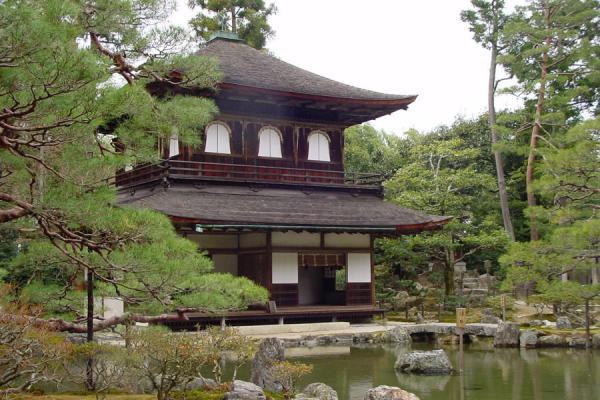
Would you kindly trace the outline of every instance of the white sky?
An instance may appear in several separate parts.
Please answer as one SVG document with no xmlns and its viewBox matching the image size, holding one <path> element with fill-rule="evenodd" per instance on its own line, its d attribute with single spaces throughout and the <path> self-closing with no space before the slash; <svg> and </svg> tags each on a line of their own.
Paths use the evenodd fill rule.
<svg viewBox="0 0 600 400">
<path fill-rule="evenodd" d="M 395 134 L 401 134 L 410 128 L 426 131 L 442 124 L 450 124 L 457 115 L 471 117 L 487 111 L 487 80 L 489 64 L 489 53 L 474 42 L 466 24 L 460 21 L 459 11 L 470 8 L 470 0 L 274 0 L 279 12 L 269 20 L 276 33 L 267 43 L 267 48 L 275 55 L 285 61 L 310 71 L 347 84 L 377 91 L 396 94 L 419 94 L 417 100 L 405 111 L 400 111 L 373 121 L 373 125 Z M 187 7 L 187 0 L 178 0 L 178 9 L 171 20 L 185 26 L 193 14 Z M 518 104 L 514 98 L 503 96 L 497 99 L 497 108 L 512 107 Z M 519 0 L 506 0 L 509 7 L 524 2 Z"/>
</svg>

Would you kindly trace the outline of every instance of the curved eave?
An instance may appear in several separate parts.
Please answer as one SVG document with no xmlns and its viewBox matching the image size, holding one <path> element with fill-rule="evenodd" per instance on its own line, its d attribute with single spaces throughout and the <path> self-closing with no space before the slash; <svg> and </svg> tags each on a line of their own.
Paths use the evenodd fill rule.
<svg viewBox="0 0 600 400">
<path fill-rule="evenodd" d="M 396 98 L 386 98 L 374 99 L 337 97 L 306 93 L 291 92 L 243 85 L 227 82 L 222 82 L 217 85 L 222 89 L 231 89 L 242 92 L 246 92 L 260 94 L 269 94 L 274 96 L 295 98 L 300 99 L 345 104 L 382 106 L 393 107 L 397 109 L 406 109 L 408 105 L 415 101 L 418 95 L 414 95 L 400 96 Z"/>
<path fill-rule="evenodd" d="M 419 224 L 388 226 L 347 226 L 325 225 L 298 225 L 276 224 L 246 223 L 235 224 L 222 221 L 212 221 L 200 220 L 192 218 L 175 216 L 168 216 L 174 224 L 196 225 L 201 228 L 210 231 L 297 231 L 320 232 L 357 233 L 368 233 L 380 236 L 390 236 L 414 234 L 429 231 L 439 230 L 453 218 L 451 217 Z"/>
</svg>

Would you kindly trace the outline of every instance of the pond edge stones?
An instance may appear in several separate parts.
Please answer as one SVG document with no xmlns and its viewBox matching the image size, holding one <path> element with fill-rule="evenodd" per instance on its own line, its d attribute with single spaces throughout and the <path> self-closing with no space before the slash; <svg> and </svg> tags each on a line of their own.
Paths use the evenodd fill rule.
<svg viewBox="0 0 600 400">
<path fill-rule="evenodd" d="M 398 387 L 387 386 L 385 385 L 380 385 L 367 391 L 364 397 L 364 400 L 420 400 L 415 394 L 405 391 Z"/>
<path fill-rule="evenodd" d="M 295 400 L 314 400 L 312 399 L 321 400 L 338 400 L 338 396 L 335 390 L 329 386 L 323 383 L 318 382 L 316 383 L 312 383 L 306 386 L 302 391 L 302 392 L 295 397 Z"/>
<path fill-rule="evenodd" d="M 277 338 L 267 338 L 262 340 L 252 361 L 251 368 L 251 382 L 263 388 L 263 389 L 275 392 L 281 391 L 281 385 L 277 384 L 272 377 L 271 371 L 272 367 L 275 362 L 284 360 L 284 345 L 283 341 Z"/>
<path fill-rule="evenodd" d="M 434 350 L 432 351 L 413 351 L 400 355 L 396 361 L 394 368 L 404 373 L 410 373 L 428 375 L 447 375 L 451 373 L 453 368 L 447 355 L 444 350 Z"/>
<path fill-rule="evenodd" d="M 494 347 L 519 347 L 520 327 L 519 323 L 507 322 L 502 322 L 498 325 L 494 339 Z"/>
</svg>

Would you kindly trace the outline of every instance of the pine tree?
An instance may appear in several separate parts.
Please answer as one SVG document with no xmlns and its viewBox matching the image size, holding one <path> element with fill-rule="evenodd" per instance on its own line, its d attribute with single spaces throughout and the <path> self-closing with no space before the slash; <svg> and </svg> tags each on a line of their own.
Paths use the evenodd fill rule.
<svg viewBox="0 0 600 400">
<path fill-rule="evenodd" d="M 461 19 L 469 24 L 470 29 L 474 36 L 474 40 L 490 51 L 490 61 L 488 85 L 488 119 L 490 127 L 492 146 L 498 144 L 499 138 L 496 126 L 496 119 L 495 96 L 499 81 L 496 77 L 498 52 L 503 49 L 499 42 L 500 34 L 507 20 L 507 16 L 504 12 L 504 0 L 471 0 L 474 9 L 461 12 Z M 498 149 L 493 148 L 494 154 L 499 195 L 504 227 L 507 234 L 514 241 L 515 235 L 510 213 L 502 155 Z"/>
<path fill-rule="evenodd" d="M 215 33 L 219 31 L 229 31 L 237 35 L 249 45 L 257 49 L 261 49 L 265 47 L 267 39 L 274 33 L 267 19 L 277 11 L 273 4 L 268 5 L 262 0 L 189 0 L 190 9 L 200 8 L 200 12 L 189 23 L 196 33 L 197 37 L 207 40 Z"/>
<path fill-rule="evenodd" d="M 506 54 L 500 55 L 499 60 L 518 81 L 517 85 L 511 89 L 511 92 L 525 97 L 526 107 L 532 110 L 529 125 L 531 132 L 526 172 L 527 198 L 529 209 L 531 240 L 539 239 L 537 220 L 535 186 L 536 174 L 535 167 L 538 156 L 540 141 L 551 142 L 553 134 L 558 134 L 570 124 L 580 119 L 587 112 L 598 110 L 598 27 L 599 9 L 597 0 L 530 0 L 527 6 L 519 7 L 504 28 L 502 40 L 508 44 Z"/>
</svg>

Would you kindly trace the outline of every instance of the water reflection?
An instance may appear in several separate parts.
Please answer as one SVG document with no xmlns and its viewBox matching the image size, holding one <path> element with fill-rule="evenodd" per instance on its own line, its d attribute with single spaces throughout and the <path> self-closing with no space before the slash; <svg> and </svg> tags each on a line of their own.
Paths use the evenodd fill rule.
<svg viewBox="0 0 600 400">
<path fill-rule="evenodd" d="M 508 349 L 491 349 L 486 343 L 475 343 L 467 346 L 464 356 L 465 373 L 463 378 L 457 375 L 447 376 L 418 376 L 395 373 L 393 366 L 398 355 L 410 350 L 406 347 L 382 346 L 343 347 L 336 349 L 329 347 L 299 352 L 299 360 L 314 364 L 314 371 L 301 384 L 318 381 L 326 383 L 338 391 L 339 399 L 362 400 L 365 392 L 372 387 L 383 384 L 398 386 L 415 393 L 423 400 L 562 400 L 567 399 L 600 400 L 600 352 L 594 351 L 562 349 L 532 350 Z M 458 367 L 458 348 L 445 347 L 454 366 Z M 412 348 L 431 349 L 435 346 L 424 344 L 415 344 Z M 294 351 L 288 351 L 290 357 Z"/>
</svg>

